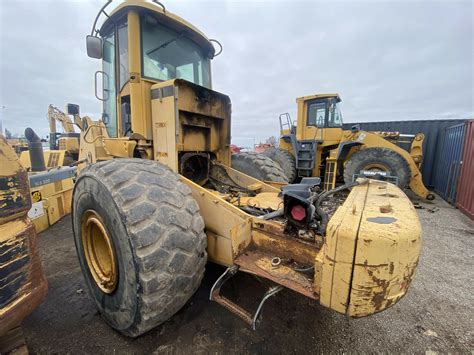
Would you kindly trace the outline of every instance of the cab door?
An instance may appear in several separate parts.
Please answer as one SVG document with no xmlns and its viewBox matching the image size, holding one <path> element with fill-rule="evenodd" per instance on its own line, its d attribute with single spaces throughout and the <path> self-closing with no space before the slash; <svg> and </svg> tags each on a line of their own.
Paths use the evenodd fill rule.
<svg viewBox="0 0 474 355">
<path fill-rule="evenodd" d="M 130 99 L 129 90 L 127 85 L 129 80 L 128 35 L 127 17 L 125 15 L 123 18 L 111 25 L 103 31 L 102 37 L 103 41 L 103 52 L 102 71 L 103 77 L 102 86 L 103 94 L 102 92 L 103 110 L 102 119 L 107 129 L 109 136 L 114 138 L 126 135 L 130 128 L 129 116 L 126 115 L 127 109 L 122 109 L 122 106 L 130 103 Z"/>
<path fill-rule="evenodd" d="M 336 99 L 331 99 L 325 98 L 307 101 L 304 108 L 305 120 L 306 118 L 303 134 L 303 139 L 311 140 L 314 139 L 320 141 L 319 145 L 321 147 L 339 144 L 342 134 L 342 118 L 337 104 Z"/>
</svg>

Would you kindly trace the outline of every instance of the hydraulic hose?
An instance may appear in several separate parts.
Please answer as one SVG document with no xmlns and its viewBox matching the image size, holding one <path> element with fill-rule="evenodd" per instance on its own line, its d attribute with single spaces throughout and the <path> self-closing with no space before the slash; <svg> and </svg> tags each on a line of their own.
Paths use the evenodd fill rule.
<svg viewBox="0 0 474 355">
<path fill-rule="evenodd" d="M 321 208 L 321 202 L 330 196 L 336 193 L 353 187 L 361 184 L 360 182 L 354 181 L 355 182 L 348 183 L 340 186 L 336 188 L 325 192 L 318 196 L 314 203 L 316 210 L 317 215 L 320 217 L 320 222 L 319 231 L 322 236 L 326 234 L 327 225 L 329 220 L 328 214 Z M 310 199 L 314 198 L 312 196 Z"/>
<path fill-rule="evenodd" d="M 266 220 L 269 220 L 275 218 L 280 217 L 284 215 L 284 209 L 280 209 L 269 213 L 262 216 L 257 217 L 262 219 Z"/>
</svg>

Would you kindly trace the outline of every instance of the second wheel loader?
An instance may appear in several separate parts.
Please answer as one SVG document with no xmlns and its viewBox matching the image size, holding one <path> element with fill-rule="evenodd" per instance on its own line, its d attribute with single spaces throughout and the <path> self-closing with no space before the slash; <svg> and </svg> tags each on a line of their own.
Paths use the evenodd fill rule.
<svg viewBox="0 0 474 355">
<path fill-rule="evenodd" d="M 334 187 L 339 176 L 345 183 L 350 182 L 360 175 L 378 175 L 389 176 L 402 188 L 408 187 L 421 198 L 434 199 L 434 195 L 427 190 L 422 181 L 421 167 L 423 154 L 422 148 L 424 136 L 421 132 L 415 135 L 408 135 L 397 132 L 372 132 L 362 131 L 356 125 L 350 130 L 344 130 L 341 111 L 339 105 L 341 100 L 338 94 L 319 94 L 297 98 L 297 119 L 294 123 L 287 113 L 280 115 L 280 128 L 281 134 L 279 148 L 269 148 L 264 154 L 279 164 L 291 182 L 304 177 L 314 176 L 324 178 L 324 188 L 328 190 Z M 403 149 L 399 143 L 410 144 L 410 152 Z"/>
<path fill-rule="evenodd" d="M 108 13 L 104 5 L 99 14 L 106 12 L 107 18 L 100 28 L 96 28 L 97 18 L 87 39 L 88 56 L 102 59 L 103 70 L 95 76 L 103 76 L 103 114 L 101 122 L 82 117 L 79 158 L 81 171 L 74 188 L 72 207 L 73 228 L 78 257 L 90 294 L 108 324 L 127 336 L 138 336 L 167 320 L 183 306 L 200 285 L 207 260 L 227 267 L 210 291 L 210 299 L 219 303 L 255 328 L 265 300 L 285 289 L 290 289 L 335 311 L 353 317 L 367 316 L 392 306 L 406 294 L 417 266 L 421 242 L 421 227 L 412 204 L 399 188 L 387 182 L 361 180 L 325 193 L 318 188 L 319 179 L 305 179 L 302 183 L 278 189 L 232 168 L 230 151 L 231 103 L 229 97 L 211 89 L 210 62 L 217 54 L 212 41 L 189 23 L 168 11 L 162 3 L 127 0 Z M 256 275 L 272 284 L 255 312 L 250 312 L 221 294 L 221 286 L 239 271 Z M 352 189 L 334 212 L 326 211 L 323 205 L 342 189 Z"/>
</svg>

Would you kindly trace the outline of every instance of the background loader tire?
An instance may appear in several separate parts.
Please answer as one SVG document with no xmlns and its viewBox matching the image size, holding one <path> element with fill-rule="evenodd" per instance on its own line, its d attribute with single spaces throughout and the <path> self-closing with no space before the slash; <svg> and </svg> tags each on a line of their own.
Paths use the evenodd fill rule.
<svg viewBox="0 0 474 355">
<path fill-rule="evenodd" d="M 297 174 L 295 157 L 289 152 L 285 150 L 278 148 L 268 148 L 263 154 L 279 164 L 282 169 L 289 180 L 289 183 L 292 183 L 295 179 Z"/>
<path fill-rule="evenodd" d="M 264 155 L 253 152 L 241 152 L 232 154 L 231 160 L 233 168 L 245 174 L 253 177 L 261 181 L 270 181 L 286 183 L 290 181 L 280 166 L 271 159 Z"/>
<path fill-rule="evenodd" d="M 137 159 L 115 159 L 90 165 L 83 170 L 74 187 L 72 215 L 75 244 L 81 267 L 90 293 L 101 313 L 109 325 L 127 336 L 135 337 L 144 333 L 167 320 L 183 307 L 199 286 L 203 276 L 207 259 L 206 247 L 207 239 L 204 230 L 204 222 L 199 212 L 199 206 L 193 198 L 189 187 L 179 180 L 179 176 L 162 164 L 152 161 Z M 103 292 L 93 277 L 84 252 L 83 233 L 81 222 L 91 211 L 100 217 L 111 240 L 117 263 L 118 281 L 112 293 Z"/>
<path fill-rule="evenodd" d="M 398 186 L 402 188 L 407 187 L 410 182 L 411 176 L 411 171 L 407 162 L 401 155 L 391 149 L 378 147 L 373 147 L 359 150 L 350 157 L 344 168 L 344 181 L 347 183 L 352 181 L 354 174 L 359 174 L 361 170 L 379 169 L 383 171 L 389 171 L 392 176 L 398 176 Z"/>
</svg>

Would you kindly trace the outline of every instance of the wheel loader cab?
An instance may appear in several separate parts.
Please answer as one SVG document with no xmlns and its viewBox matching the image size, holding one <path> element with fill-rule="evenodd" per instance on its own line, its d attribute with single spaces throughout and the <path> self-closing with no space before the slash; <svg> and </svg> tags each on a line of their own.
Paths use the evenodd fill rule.
<svg viewBox="0 0 474 355">
<path fill-rule="evenodd" d="M 211 158 L 227 163 L 230 158 L 229 148 L 230 140 L 230 99 L 226 96 L 212 91 L 210 62 L 216 53 L 210 39 L 186 21 L 167 11 L 161 4 L 141 1 L 127 1 L 115 9 L 97 32 L 100 37 L 88 36 L 87 40 L 89 56 L 102 59 L 102 70 L 96 73 L 96 81 L 102 78 L 102 94 L 96 92 L 96 96 L 103 101 L 102 121 L 106 128 L 107 136 L 104 141 L 105 151 L 98 147 L 93 151 L 86 152 L 87 144 L 83 150 L 83 157 L 90 153 L 94 156 L 93 160 L 103 160 L 103 156 L 136 157 L 157 160 L 198 183 L 205 181 L 207 173 L 202 173 L 202 169 L 207 170 Z M 104 134 L 97 131 L 90 136 L 98 137 Z"/>
<path fill-rule="evenodd" d="M 340 104 L 341 100 L 338 94 L 322 94 L 297 98 L 298 115 L 297 118 L 296 135 L 298 140 L 318 140 L 320 147 L 331 146 L 340 142 L 342 135 L 342 116 L 340 108 Z"/>
<path fill-rule="evenodd" d="M 102 118 L 110 138 L 128 137 L 132 136 L 147 140 L 152 140 L 151 97 L 151 88 L 154 84 L 173 79 L 183 79 L 192 83 L 211 89 L 211 74 L 210 63 L 215 51 L 210 41 L 198 30 L 184 20 L 168 12 L 160 4 L 141 1 L 127 1 L 112 12 L 99 30 L 93 29 L 92 36 L 88 36 L 88 55 L 94 57 L 102 57 L 102 70 L 96 72 L 96 95 L 103 103 L 103 113 Z M 95 56 L 90 53 L 92 43 L 96 34 L 101 40 L 101 53 Z M 97 81 L 102 81 L 102 93 L 98 94 Z"/>
</svg>

